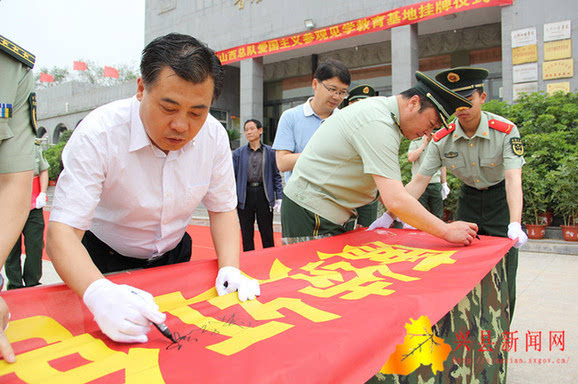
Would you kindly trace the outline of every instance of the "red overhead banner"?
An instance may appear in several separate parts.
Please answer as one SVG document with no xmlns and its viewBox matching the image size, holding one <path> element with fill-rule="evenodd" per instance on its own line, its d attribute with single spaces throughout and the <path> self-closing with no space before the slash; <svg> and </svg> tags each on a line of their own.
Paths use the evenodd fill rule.
<svg viewBox="0 0 578 384">
<path fill-rule="evenodd" d="M 113 342 L 102 334 L 80 298 L 63 285 L 30 288 L 2 293 L 13 312 L 7 335 L 17 354 L 17 362 L 11 365 L 0 360 L 0 383 L 84 383 L 94 381 L 101 383 L 228 383 L 232 380 L 239 383 L 362 383 L 379 371 L 389 356 L 404 339 L 406 322 L 426 315 L 434 324 L 480 281 L 502 257 L 513 244 L 508 238 L 483 237 L 468 247 L 456 246 L 418 231 L 393 230 L 359 231 L 315 241 L 241 254 L 241 269 L 249 275 L 260 280 L 262 294 L 257 300 L 240 303 L 235 294 L 218 297 L 213 286 L 218 266 L 214 259 L 108 276 L 112 281 L 131 285 L 151 292 L 167 318 L 166 324 L 179 342 L 173 344 L 152 328 L 147 344 L 122 344 Z"/>
<path fill-rule="evenodd" d="M 484 7 L 511 5 L 514 0 L 431 0 L 402 7 L 371 16 L 362 18 L 316 30 L 240 46 L 220 51 L 216 53 L 222 64 L 228 64 L 246 59 L 253 58 L 328 42 L 384 30 L 404 25 L 412 24 L 438 17 Z"/>
</svg>

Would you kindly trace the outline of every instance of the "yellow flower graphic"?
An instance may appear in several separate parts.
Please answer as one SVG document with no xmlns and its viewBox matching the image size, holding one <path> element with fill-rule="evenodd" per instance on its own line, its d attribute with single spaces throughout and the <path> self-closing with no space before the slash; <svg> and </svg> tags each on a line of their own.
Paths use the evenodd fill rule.
<svg viewBox="0 0 578 384">
<path fill-rule="evenodd" d="M 443 363 L 447 358 L 452 348 L 450 345 L 444 343 L 444 340 L 434 335 L 431 328 L 431 324 L 427 316 L 422 316 L 416 322 L 412 319 L 405 325 L 407 332 L 404 343 L 396 346 L 395 352 L 391 355 L 386 363 L 379 372 L 386 374 L 394 374 L 407 375 L 414 371 L 421 365 L 431 365 L 431 369 L 434 374 L 439 371 L 443 371 Z"/>
</svg>

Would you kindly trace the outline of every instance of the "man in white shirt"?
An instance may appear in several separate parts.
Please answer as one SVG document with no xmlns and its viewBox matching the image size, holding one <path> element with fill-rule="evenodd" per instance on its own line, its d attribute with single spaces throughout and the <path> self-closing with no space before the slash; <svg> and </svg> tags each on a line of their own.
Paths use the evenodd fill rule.
<svg viewBox="0 0 578 384">
<path fill-rule="evenodd" d="M 235 209 L 237 202 L 234 176 L 228 138 L 224 129 L 209 113 L 211 102 L 219 96 L 223 82 L 223 69 L 213 51 L 190 35 L 170 34 L 153 40 L 143 51 L 136 97 L 111 103 L 97 109 L 88 115 L 76 129 L 64 150 L 62 158 L 64 169 L 57 186 L 48 229 L 47 251 L 57 271 L 67 285 L 82 297 L 103 332 L 113 340 L 121 342 L 146 342 L 151 323 L 161 324 L 165 319 L 149 293 L 124 285 L 117 285 L 103 277 L 103 273 L 189 261 L 191 252 L 191 240 L 185 230 L 197 205 L 202 202 L 209 212 L 211 231 L 220 267 L 215 286 L 219 295 L 238 291 L 239 300 L 253 299 L 260 294 L 258 282 L 242 275 L 239 269 L 240 230 Z"/>
</svg>

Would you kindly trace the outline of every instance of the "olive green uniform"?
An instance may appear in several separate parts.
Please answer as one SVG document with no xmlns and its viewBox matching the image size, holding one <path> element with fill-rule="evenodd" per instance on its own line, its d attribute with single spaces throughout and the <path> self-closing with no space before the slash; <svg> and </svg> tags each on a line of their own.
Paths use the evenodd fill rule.
<svg viewBox="0 0 578 384">
<path fill-rule="evenodd" d="M 456 219 L 476 223 L 479 228 L 478 234 L 504 237 L 508 237 L 509 212 L 506 195 L 504 171 L 510 169 L 520 169 L 525 162 L 522 156 L 523 149 L 517 127 L 510 121 L 500 116 L 487 112 L 483 112 L 476 133 L 469 139 L 459 125 L 459 121 L 455 120 L 455 130 L 437 142 L 434 140 L 432 147 L 428 152 L 419 172 L 428 177 L 443 165 L 463 182 L 456 212 Z M 516 273 L 518 261 L 518 249 L 512 248 L 506 256 L 510 307 L 510 318 L 512 317 L 516 298 Z"/>
<path fill-rule="evenodd" d="M 515 267 L 517 263 L 517 250 L 513 249 L 482 280 L 479 284 L 434 326 L 437 335 L 453 348 L 443 366 L 443 371 L 433 375 L 430 366 L 422 366 L 408 376 L 378 374 L 369 382 L 404 383 L 506 383 L 508 350 L 505 344 L 504 332 L 509 332 L 510 318 L 510 290 L 515 296 Z M 478 223 L 480 234 L 507 237 L 509 214 L 503 182 L 505 169 L 521 168 L 525 160 L 514 151 L 520 137 L 516 126 L 499 116 L 484 112 L 476 133 L 471 139 L 466 136 L 457 122 L 454 131 L 437 141 L 435 134 L 419 172 L 426 176 L 431 176 L 443 165 L 464 182 L 459 198 L 458 219 Z M 489 127 L 493 124 L 508 128 L 508 134 Z M 491 341 L 486 346 L 482 344 L 489 331 Z M 500 289 L 504 284 L 508 284 L 509 289 Z M 469 340 L 468 345 L 459 342 Z"/>
<path fill-rule="evenodd" d="M 437 217 L 441 219 L 443 218 L 443 205 L 441 181 L 441 171 L 438 170 L 432 177 L 426 189 L 418 200 L 427 210 Z M 426 155 L 427 150 L 430 146 L 429 141 L 420 157 L 412 163 L 412 180 L 416 176 L 422 163 Z M 418 149 L 422 143 L 423 138 L 417 138 L 419 139 L 412 140 L 408 149 L 408 154 L 413 151 Z"/>
<path fill-rule="evenodd" d="M 5 266 L 6 275 L 8 279 L 8 289 L 13 289 L 34 286 L 40 284 L 40 279 L 42 275 L 42 254 L 44 246 L 44 232 L 45 224 L 43 214 L 43 209 L 32 208 L 30 212 L 22 232 L 6 261 Z M 48 169 L 49 165 L 45 158 L 40 145 L 38 143 L 34 145 L 35 153 L 35 158 L 34 177 L 38 176 L 41 172 Z M 23 270 L 21 265 L 22 243 L 22 236 L 24 237 L 24 241 L 26 252 L 26 257 Z"/>
<path fill-rule="evenodd" d="M 32 70 L 35 57 L 0 35 L 0 173 L 13 173 L 33 170 L 34 164 L 34 139 L 36 131 L 36 116 L 34 86 L 34 81 Z"/>
<path fill-rule="evenodd" d="M 393 97 L 372 97 L 349 106 L 326 120 L 315 133 L 296 163 L 292 176 L 284 190 L 284 194 L 289 203 L 284 200 L 282 207 L 282 230 L 285 241 L 290 243 L 339 234 L 354 229 L 357 218 L 357 208 L 373 202 L 377 194 L 377 187 L 372 175 L 377 175 L 401 181 L 398 156 L 402 135 L 394 116 L 399 115 L 397 99 Z"/>
</svg>

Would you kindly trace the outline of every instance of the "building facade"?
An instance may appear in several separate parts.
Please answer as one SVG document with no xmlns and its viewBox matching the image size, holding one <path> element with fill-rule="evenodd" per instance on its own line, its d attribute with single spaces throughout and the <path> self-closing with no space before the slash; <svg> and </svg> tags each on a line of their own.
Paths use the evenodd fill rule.
<svg viewBox="0 0 578 384">
<path fill-rule="evenodd" d="M 282 112 L 307 100 L 312 94 L 311 82 L 316 66 L 327 58 L 338 59 L 348 66 L 352 75 L 352 86 L 364 83 L 371 84 L 382 96 L 396 94 L 412 86 L 416 69 L 432 75 L 443 69 L 464 65 L 483 67 L 491 71 L 485 87 L 490 99 L 513 100 L 520 92 L 543 91 L 560 88 L 575 91 L 578 87 L 572 54 L 577 48 L 578 8 L 569 0 L 440 0 L 422 1 L 400 0 L 329 1 L 312 0 L 146 0 L 145 44 L 156 37 L 172 32 L 186 33 L 200 39 L 217 52 L 226 67 L 226 79 L 223 94 L 210 111 L 228 128 L 240 129 L 245 119 L 256 118 L 264 122 L 264 142 L 273 142 L 278 120 Z M 137 85 L 131 83 L 106 90 L 74 90 L 74 86 L 65 85 L 45 90 L 39 94 L 39 119 L 51 140 L 63 129 L 72 129 L 89 110 L 108 101 L 133 95 Z M 74 95 L 77 91 L 85 92 L 87 99 Z M 46 100 L 51 108 L 41 108 Z"/>
</svg>

